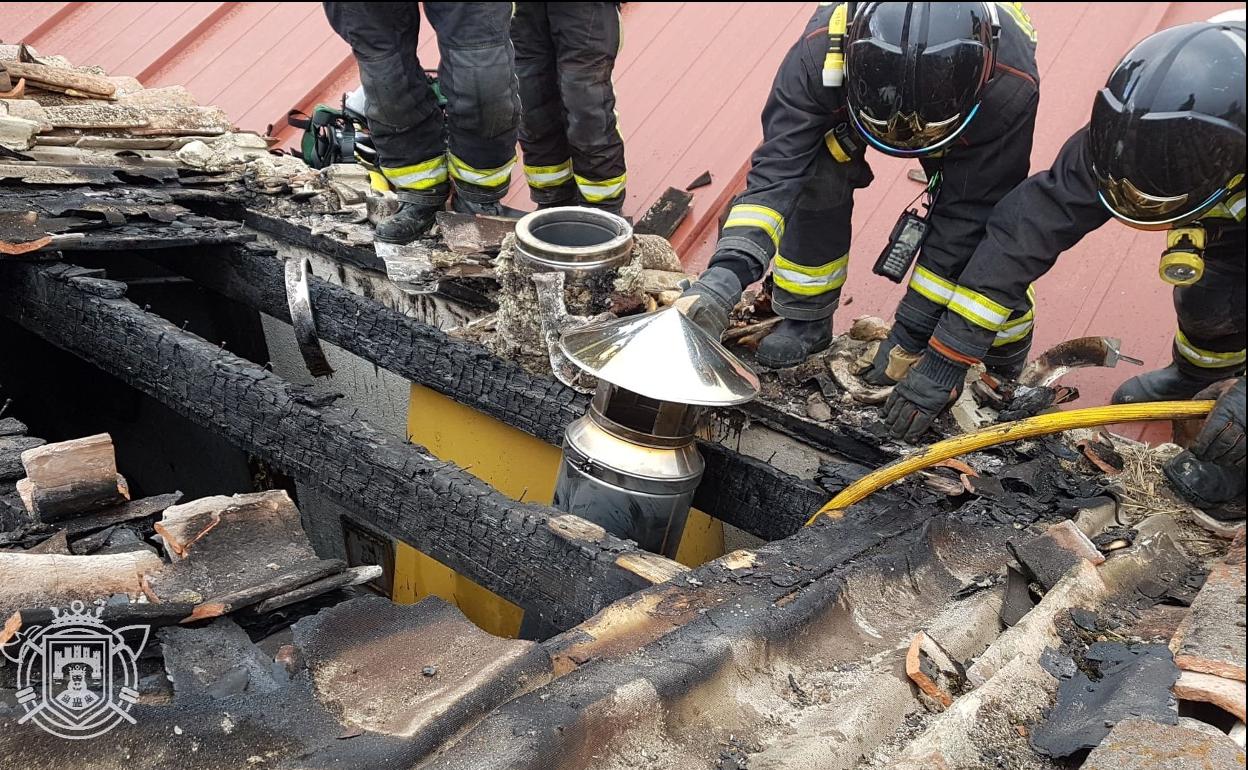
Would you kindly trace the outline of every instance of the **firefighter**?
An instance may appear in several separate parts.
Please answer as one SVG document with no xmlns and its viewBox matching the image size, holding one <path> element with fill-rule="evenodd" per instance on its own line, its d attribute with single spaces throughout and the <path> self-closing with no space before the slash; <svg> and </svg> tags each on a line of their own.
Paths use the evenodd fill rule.
<svg viewBox="0 0 1248 770">
<path fill-rule="evenodd" d="M 578 2 L 556 3 L 518 2 L 511 28 L 523 112 L 519 134 L 530 195 L 539 208 L 581 204 L 619 214 L 624 200 L 626 180 L 624 144 L 617 126 L 612 74 L 621 36 L 618 2 Z"/>
<path fill-rule="evenodd" d="M 395 215 L 377 226 L 375 239 L 388 243 L 408 243 L 432 227 L 435 212 L 443 209 L 454 185 L 454 209 L 466 213 L 500 214 L 515 160 L 515 142 L 520 109 L 510 33 L 512 3 L 423 3 L 425 13 L 437 36 L 440 55 L 438 82 L 446 102 L 445 113 L 416 55 L 421 14 L 419 3 L 324 2 L 330 25 L 352 47 L 367 100 L 367 119 L 382 172 L 397 193 L 401 206 Z"/>
<path fill-rule="evenodd" d="M 913 279 L 897 311 L 893 335 L 882 346 L 870 379 L 880 379 L 917 358 L 950 298 L 949 292 L 983 234 L 984 224 L 997 201 L 1027 176 L 1039 93 L 1034 30 L 1020 3 L 829 3 L 821 6 L 782 63 L 762 115 L 764 139 L 753 154 L 746 188 L 728 212 L 711 265 L 685 293 L 699 298 L 689 309 L 690 316 L 714 334 L 722 331 L 743 287 L 759 279 L 771 263 L 772 305 L 782 320 L 757 349 L 757 361 L 771 368 L 794 366 L 832 342 L 831 320 L 846 276 L 855 192 L 873 181 L 866 155 L 868 145 L 893 156 L 919 159 L 930 181 L 928 214 L 910 214 L 899 226 L 893 241 L 906 264 L 883 270 L 900 282 L 922 243 Z M 992 351 L 992 365 L 1012 369 L 1022 366 L 1030 343 L 1030 308 L 1010 315 L 1009 332 Z"/>
<path fill-rule="evenodd" d="M 1094 100 L 1090 123 L 1068 140 L 1049 169 L 1028 179 L 999 203 L 988 224 L 987 233 L 958 282 L 956 292 L 966 300 L 944 313 L 921 360 L 896 388 L 883 409 L 892 436 L 915 442 L 959 393 L 967 367 L 988 355 L 1004 318 L 1028 306 L 1026 289 L 1084 236 L 1113 218 L 1140 230 L 1165 230 L 1167 246 L 1159 262 L 1161 279 L 1173 285 L 1178 323 L 1169 366 L 1127 379 L 1112 396 L 1114 404 L 1192 398 L 1215 382 L 1239 378 L 1207 420 L 1205 437 L 1165 468 L 1172 481 L 1189 499 L 1211 505 L 1244 493 L 1245 247 L 1245 32 L 1242 14 L 1239 21 L 1193 23 L 1161 31 L 1140 42 L 1117 66 Z"/>
</svg>

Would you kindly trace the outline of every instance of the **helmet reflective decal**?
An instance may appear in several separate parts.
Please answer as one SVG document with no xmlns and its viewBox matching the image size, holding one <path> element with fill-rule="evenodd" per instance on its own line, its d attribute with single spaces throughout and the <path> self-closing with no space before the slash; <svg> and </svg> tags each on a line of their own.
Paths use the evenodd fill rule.
<svg viewBox="0 0 1248 770">
<path fill-rule="evenodd" d="M 1182 207 L 1189 197 L 1187 193 L 1176 196 L 1155 196 L 1142 192 L 1128 179 L 1117 180 L 1108 175 L 1101 177 L 1098 173 L 1098 180 L 1105 195 L 1115 209 L 1148 218 L 1161 217 L 1171 213 Z"/>
<path fill-rule="evenodd" d="M 890 144 L 895 140 L 876 127 L 883 125 L 887 126 L 895 122 L 895 118 L 887 123 L 870 118 L 859 111 L 850 112 L 851 117 L 858 130 L 870 144 L 879 150 L 888 154 L 900 156 L 917 156 L 937 153 L 959 137 L 977 114 L 980 105 L 976 104 L 958 127 L 940 140 L 930 144 L 923 143 L 943 134 L 950 124 L 960 119 L 962 115 L 956 115 L 952 118 L 944 121 L 928 123 L 911 136 L 910 141 L 921 146 L 913 147 Z M 908 123 L 913 127 L 915 119 L 907 118 Z"/>
</svg>

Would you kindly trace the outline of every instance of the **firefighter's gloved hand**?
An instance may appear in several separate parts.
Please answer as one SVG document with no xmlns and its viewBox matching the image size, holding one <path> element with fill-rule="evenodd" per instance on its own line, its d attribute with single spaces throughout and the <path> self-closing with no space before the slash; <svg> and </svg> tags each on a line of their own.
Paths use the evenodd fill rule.
<svg viewBox="0 0 1248 770">
<path fill-rule="evenodd" d="M 1245 378 L 1241 377 L 1219 397 L 1214 408 L 1206 419 L 1190 450 L 1197 459 L 1225 467 L 1238 469 L 1241 475 L 1245 467 L 1245 417 L 1246 403 Z"/>
<path fill-rule="evenodd" d="M 912 443 L 917 442 L 930 427 L 935 419 L 957 399 L 961 393 L 968 366 L 949 359 L 929 347 L 923 354 L 921 359 L 896 386 L 883 406 L 882 417 L 892 437 Z"/>
<path fill-rule="evenodd" d="M 728 326 L 730 312 L 739 300 L 744 287 L 734 272 L 724 267 L 710 267 L 700 275 L 696 281 L 685 287 L 682 298 L 696 296 L 697 300 L 685 309 L 686 316 L 718 340 Z"/>
<path fill-rule="evenodd" d="M 883 387 L 895 385 L 904 378 L 909 369 L 918 361 L 922 353 L 923 344 L 914 341 L 912 335 L 896 322 L 887 338 L 881 341 L 869 370 L 861 378 L 870 385 Z"/>
</svg>

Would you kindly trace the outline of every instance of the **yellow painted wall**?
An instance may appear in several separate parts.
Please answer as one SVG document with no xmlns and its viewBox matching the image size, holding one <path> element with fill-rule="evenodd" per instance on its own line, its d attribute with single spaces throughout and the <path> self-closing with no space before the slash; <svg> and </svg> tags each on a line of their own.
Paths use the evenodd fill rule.
<svg viewBox="0 0 1248 770">
<path fill-rule="evenodd" d="M 458 465 L 513 499 L 550 505 L 561 455 L 560 449 L 425 387 L 413 384 L 409 403 L 408 432 L 410 440 L 425 447 L 438 458 Z M 396 541 L 393 600 L 408 604 L 432 594 L 454 603 L 478 626 L 495 635 L 514 637 L 518 632 L 523 610 L 407 544 Z M 724 554 L 722 523 L 701 512 L 691 510 L 677 555 L 677 561 L 692 567 Z"/>
</svg>

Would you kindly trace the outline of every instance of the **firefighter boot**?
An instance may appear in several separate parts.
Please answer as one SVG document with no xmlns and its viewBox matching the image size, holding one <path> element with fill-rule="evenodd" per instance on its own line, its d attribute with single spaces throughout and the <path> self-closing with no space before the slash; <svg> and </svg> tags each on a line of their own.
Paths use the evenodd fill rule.
<svg viewBox="0 0 1248 770">
<path fill-rule="evenodd" d="M 1182 370 L 1175 363 L 1167 367 L 1138 375 L 1123 382 L 1114 393 L 1110 403 L 1120 404 L 1175 400 L 1189 400 L 1202 390 L 1215 382 L 1238 375 L 1238 371 L 1227 369 L 1210 370 L 1208 377 L 1199 377 Z"/>
<path fill-rule="evenodd" d="M 395 214 L 377 225 L 375 232 L 375 240 L 391 244 L 408 244 L 429 231 L 435 220 L 435 213 L 442 209 L 442 205 L 432 205 L 403 201 Z"/>
<path fill-rule="evenodd" d="M 524 217 L 526 212 L 503 205 L 500 200 L 482 201 L 472 200 L 462 195 L 455 195 L 452 204 L 452 208 L 455 212 L 467 214 L 499 217 L 516 218 Z"/>
<path fill-rule="evenodd" d="M 761 365 L 775 369 L 791 367 L 802 363 L 811 355 L 827 349 L 833 339 L 832 328 L 832 318 L 808 320 L 783 319 L 769 335 L 763 339 L 757 350 L 756 359 Z"/>
</svg>

